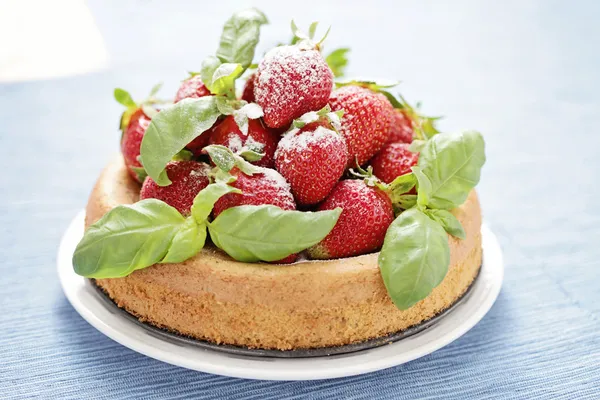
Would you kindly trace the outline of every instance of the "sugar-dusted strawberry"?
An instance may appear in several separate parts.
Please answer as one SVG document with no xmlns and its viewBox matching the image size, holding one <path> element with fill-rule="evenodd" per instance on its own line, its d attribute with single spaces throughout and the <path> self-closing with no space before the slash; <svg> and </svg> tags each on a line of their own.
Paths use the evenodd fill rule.
<svg viewBox="0 0 600 400">
<path fill-rule="evenodd" d="M 280 134 L 272 129 L 265 127 L 260 119 L 250 119 L 248 122 L 248 130 L 247 134 L 242 133 L 233 116 L 227 116 L 225 119 L 212 129 L 209 140 L 209 144 L 222 145 L 229 148 L 235 153 L 239 153 L 248 150 L 263 154 L 263 157 L 259 160 L 252 163 L 256 165 L 269 168 L 273 168 L 274 164 L 274 154 L 280 139 Z"/>
<path fill-rule="evenodd" d="M 297 45 L 277 47 L 268 52 L 258 66 L 255 79 L 254 94 L 256 101 L 264 110 L 264 121 L 268 127 L 277 128 L 289 125 L 291 121 L 310 111 L 317 111 L 326 105 L 333 86 L 333 73 L 317 48 L 301 43 Z"/>
<path fill-rule="evenodd" d="M 141 143 L 146 130 L 150 124 L 150 119 L 140 107 L 131 116 L 128 124 L 123 133 L 121 140 L 121 151 L 126 165 L 130 174 L 133 178 L 141 183 L 140 177 L 140 173 L 143 169 L 141 164 L 139 161 Z"/>
<path fill-rule="evenodd" d="M 345 137 L 349 154 L 348 167 L 355 167 L 357 160 L 360 166 L 365 163 L 379 151 L 388 140 L 390 126 L 395 110 L 389 101 L 382 94 L 361 86 L 349 85 L 338 88 L 332 93 L 329 104 L 334 111 L 340 110 L 344 111 L 340 133 Z"/>
<path fill-rule="evenodd" d="M 362 180 L 343 180 L 338 183 L 330 194 L 318 208 L 318 210 L 332 210 L 340 206 L 343 210 L 333 230 L 319 243 L 308 250 L 309 256 L 314 259 L 330 259 L 354 256 L 376 251 L 382 246 L 387 229 L 394 219 L 394 212 L 390 198 L 387 193 L 374 186 L 369 186 Z"/>
<path fill-rule="evenodd" d="M 409 143 L 389 143 L 371 160 L 370 165 L 372 166 L 374 175 L 384 182 L 386 183 L 390 183 L 398 176 L 411 172 L 411 168 L 417 164 L 419 153 L 414 153 L 409 150 Z"/>
<path fill-rule="evenodd" d="M 172 161 L 166 165 L 166 172 L 172 183 L 167 186 L 159 186 L 152 178 L 148 177 L 145 179 L 140 192 L 140 199 L 155 198 L 161 200 L 177 209 L 182 215 L 186 216 L 190 214 L 193 201 L 197 194 L 209 184 L 209 175 L 211 168 L 208 164 L 194 161 Z"/>
<path fill-rule="evenodd" d="M 290 264 L 295 262 L 298 258 L 298 254 L 292 254 L 287 257 L 283 259 L 276 261 L 270 263 L 272 264 Z"/>
<path fill-rule="evenodd" d="M 250 75 L 245 83 L 243 90 L 241 99 L 251 103 L 255 102 L 254 90 L 256 75 L 254 72 L 252 75 Z"/>
<path fill-rule="evenodd" d="M 236 178 L 230 185 L 241 190 L 242 194 L 232 193 L 226 194 L 217 201 L 214 206 L 213 211 L 215 217 L 225 210 L 232 207 L 244 205 L 261 205 L 268 204 L 277 206 L 285 210 L 293 210 L 297 208 L 288 183 L 278 172 L 272 169 L 264 168 L 259 168 L 259 171 L 249 175 L 241 171 L 238 167 L 234 167 L 229 173 Z"/>
<path fill-rule="evenodd" d="M 311 122 L 299 129 L 294 129 L 287 133 L 279 143 L 275 156 L 275 164 L 277 169 L 286 179 L 290 184 L 292 192 L 299 205 L 311 205 L 319 203 L 328 195 L 344 173 L 348 159 L 348 155 L 345 140 L 324 116 L 319 120 Z"/>
<path fill-rule="evenodd" d="M 390 130 L 388 139 L 388 143 L 397 143 L 395 142 L 411 143 L 413 140 L 413 122 L 406 113 L 402 110 L 396 109 L 393 115 L 392 121 L 390 125 Z"/>
<path fill-rule="evenodd" d="M 189 98 L 198 98 L 211 95 L 210 91 L 206 87 L 202 81 L 199 75 L 194 75 L 189 78 L 183 81 L 178 90 L 175 96 L 174 102 L 176 103 L 184 99 Z"/>
</svg>

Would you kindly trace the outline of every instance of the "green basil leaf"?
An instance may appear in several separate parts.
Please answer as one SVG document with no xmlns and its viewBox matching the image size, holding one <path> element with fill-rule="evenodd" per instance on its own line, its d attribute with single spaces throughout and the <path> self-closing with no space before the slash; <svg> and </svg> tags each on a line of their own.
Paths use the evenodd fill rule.
<svg viewBox="0 0 600 400">
<path fill-rule="evenodd" d="M 383 280 L 391 299 L 398 308 L 404 310 L 409 308 L 429 295 L 433 289 L 441 283 L 447 272 L 450 260 L 450 253 L 447 234 L 442 227 L 417 208 L 412 208 L 400 214 L 388 228 L 378 262 Z"/>
<path fill-rule="evenodd" d="M 235 164 L 235 159 L 234 155 L 231 150 L 224 146 L 220 145 L 211 145 L 204 148 L 204 149 L 208 154 L 214 164 L 220 169 L 225 172 L 229 172 L 233 168 Z"/>
<path fill-rule="evenodd" d="M 77 246 L 73 256 L 73 265 L 76 273 L 85 277 L 100 278 L 110 278 L 126 276 L 135 270 L 145 268 L 161 261 L 167 253 L 173 239 L 185 222 L 185 218 L 174 208 L 161 201 L 154 199 L 147 199 L 131 205 L 121 205 L 112 209 L 98 221 L 90 226 Z"/>
<path fill-rule="evenodd" d="M 218 58 L 214 56 L 208 56 L 203 60 L 200 72 L 200 77 L 205 86 L 212 92 L 212 88 L 213 76 L 218 67 L 222 64 Z M 194 75 L 191 74 L 193 78 Z"/>
<path fill-rule="evenodd" d="M 216 95 L 230 95 L 235 96 L 235 80 L 245 71 L 241 64 L 237 63 L 223 63 L 215 70 L 212 77 L 210 91 Z"/>
<path fill-rule="evenodd" d="M 188 217 L 180 227 L 174 237 L 165 257 L 159 262 L 164 263 L 177 263 L 182 262 L 196 255 L 204 246 L 207 235 L 207 229 L 204 223 L 200 224 L 192 217 Z"/>
<path fill-rule="evenodd" d="M 214 244 L 236 260 L 245 262 L 268 261 L 275 261 L 306 249 L 320 242 L 334 227 L 342 210 L 338 208 L 333 210 L 314 212 L 306 212 L 283 210 L 278 207 L 269 205 L 259 206 L 241 206 L 230 208 L 224 211 L 212 222 L 208 225 L 211 238 Z"/>
<path fill-rule="evenodd" d="M 440 224 L 444 228 L 447 233 L 460 239 L 465 239 L 466 235 L 465 231 L 460 222 L 451 212 L 447 210 L 435 209 L 428 209 L 423 212 L 432 219 Z"/>
<path fill-rule="evenodd" d="M 409 151 L 416 153 L 420 152 L 423 148 L 425 146 L 426 140 L 414 139 L 412 143 L 409 146 Z"/>
<path fill-rule="evenodd" d="M 215 99 L 217 107 L 219 111 L 222 115 L 233 115 L 236 110 L 240 108 L 241 101 L 229 99 L 225 97 L 221 96 L 217 96 Z"/>
<path fill-rule="evenodd" d="M 155 84 L 151 89 L 151 90 L 149 94 L 149 98 L 152 99 L 158 92 L 162 87 L 163 85 L 163 83 L 162 82 Z"/>
<path fill-rule="evenodd" d="M 135 167 L 131 166 L 129 167 L 136 175 L 137 179 L 139 182 L 143 182 L 148 175 L 143 167 Z"/>
<path fill-rule="evenodd" d="M 217 200 L 227 193 L 243 193 L 238 189 L 230 186 L 224 182 L 216 182 L 210 184 L 196 195 L 191 210 L 192 215 L 199 224 L 205 222 L 208 218 Z"/>
<path fill-rule="evenodd" d="M 216 106 L 214 96 L 207 96 L 195 99 L 185 99 L 164 109 L 153 118 L 144 135 L 141 145 L 141 160 L 148 175 L 160 186 L 165 186 L 171 183 L 165 171 L 166 164 L 190 142 L 212 126 L 216 121 L 220 114 Z"/>
<path fill-rule="evenodd" d="M 458 134 L 438 134 L 429 139 L 421 151 L 419 156 L 418 167 L 431 183 L 431 190 L 428 194 L 426 205 L 431 208 L 442 209 L 450 209 L 463 204 L 469 193 L 479 182 L 481 168 L 485 162 L 484 139 L 480 133 L 473 131 L 466 131 Z"/>
<path fill-rule="evenodd" d="M 433 189 L 432 184 L 428 177 L 424 174 L 418 166 L 416 166 L 411 168 L 415 177 L 417 178 L 418 187 L 417 194 L 418 192 L 417 200 L 417 204 L 423 207 L 427 206 Z"/>
<path fill-rule="evenodd" d="M 117 102 L 123 105 L 128 108 L 132 108 L 137 107 L 137 105 L 129 93 L 123 89 L 119 88 L 115 88 L 114 91 L 114 97 Z"/>
<path fill-rule="evenodd" d="M 348 61 L 347 55 L 350 50 L 349 48 L 340 48 L 333 51 L 326 56 L 326 61 L 333 73 L 335 77 L 339 77 L 343 76 L 349 60 Z"/>
<path fill-rule="evenodd" d="M 261 25 L 268 23 L 266 16 L 260 11 L 254 8 L 251 8 L 237 12 L 225 23 L 216 55 L 223 63 L 238 63 L 242 65 L 243 69 L 247 68 L 252 62 L 254 55 L 256 46 L 259 40 L 260 30 Z"/>
<path fill-rule="evenodd" d="M 192 159 L 193 158 L 193 154 L 191 151 L 184 149 L 182 150 L 173 156 L 172 161 L 188 161 Z"/>
<path fill-rule="evenodd" d="M 238 153 L 240 157 L 249 162 L 256 162 L 261 160 L 265 155 L 265 153 L 254 150 L 251 149 L 247 147 L 243 147 L 241 151 Z"/>
</svg>

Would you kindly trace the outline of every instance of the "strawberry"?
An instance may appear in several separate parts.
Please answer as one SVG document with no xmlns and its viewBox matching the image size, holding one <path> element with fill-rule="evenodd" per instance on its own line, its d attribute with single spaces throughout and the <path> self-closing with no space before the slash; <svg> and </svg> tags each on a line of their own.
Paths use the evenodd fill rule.
<svg viewBox="0 0 600 400">
<path fill-rule="evenodd" d="M 174 102 L 176 103 L 184 99 L 189 98 L 198 98 L 211 95 L 210 91 L 206 87 L 202 81 L 199 75 L 194 75 L 189 78 L 183 81 L 178 90 L 175 96 Z"/>
<path fill-rule="evenodd" d="M 291 254 L 285 258 L 277 261 L 271 262 L 271 264 L 289 264 L 293 263 L 297 260 L 298 256 L 298 254 Z"/>
<path fill-rule="evenodd" d="M 373 169 L 373 174 L 386 183 L 390 183 L 398 176 L 411 172 L 411 168 L 417 164 L 419 154 L 409 151 L 409 143 L 389 143 L 372 159 L 370 163 Z"/>
<path fill-rule="evenodd" d="M 133 178 L 141 183 L 140 174 L 139 174 L 143 169 L 141 164 L 139 161 L 141 143 L 146 130 L 150 124 L 150 119 L 144 112 L 142 108 L 138 108 L 131 116 L 127 126 L 124 130 L 121 140 L 121 151 L 129 173 Z"/>
<path fill-rule="evenodd" d="M 252 103 L 255 102 L 254 90 L 256 75 L 254 72 L 252 75 L 250 75 L 245 83 L 241 99 L 247 101 L 248 103 Z"/>
<path fill-rule="evenodd" d="M 331 191 L 345 171 L 348 158 L 348 154 L 345 141 L 341 135 L 335 131 L 330 123 L 323 118 L 318 121 L 312 122 L 299 129 L 295 129 L 287 133 L 279 143 L 275 156 L 275 164 L 277 169 L 290 184 L 292 192 L 299 205 L 312 205 L 321 202 Z"/>
<path fill-rule="evenodd" d="M 239 153 L 245 150 L 249 150 L 264 154 L 262 158 L 252 164 L 273 169 L 274 163 L 274 155 L 280 136 L 277 132 L 264 126 L 260 119 L 250 119 L 248 122 L 248 132 L 244 135 L 241 131 L 233 116 L 228 116 L 211 131 L 209 141 L 210 144 L 222 145 L 229 148 L 235 153 Z"/>
<path fill-rule="evenodd" d="M 155 198 L 161 200 L 174 207 L 184 216 L 190 215 L 192 204 L 197 194 L 209 184 L 209 175 L 211 168 L 208 164 L 194 161 L 172 161 L 167 164 L 166 169 L 167 174 L 172 183 L 168 186 L 160 186 L 153 180 L 149 176 L 145 179 L 140 192 L 140 199 Z"/>
<path fill-rule="evenodd" d="M 314 259 L 327 259 L 349 257 L 376 251 L 382 246 L 387 229 L 394 219 L 394 212 L 391 200 L 387 193 L 376 187 L 369 186 L 362 180 L 342 180 L 336 185 L 331 193 L 318 208 L 318 210 L 332 210 L 340 206 L 343 210 L 333 230 L 319 243 L 308 250 L 309 256 Z"/>
<path fill-rule="evenodd" d="M 413 141 L 413 122 L 408 115 L 404 111 L 399 109 L 395 109 L 390 127 L 390 130 L 388 139 L 388 143 L 393 143 L 397 142 L 410 143 Z"/>
<path fill-rule="evenodd" d="M 265 168 L 260 168 L 258 172 L 248 175 L 240 170 L 238 167 L 234 167 L 229 173 L 236 178 L 230 185 L 241 190 L 242 194 L 232 193 L 226 194 L 217 201 L 214 206 L 213 211 L 215 217 L 225 210 L 232 207 L 243 205 L 259 205 L 268 204 L 277 206 L 285 210 L 295 210 L 296 206 L 287 181 L 276 170 Z"/>
<path fill-rule="evenodd" d="M 350 85 L 340 87 L 333 92 L 329 101 L 332 111 L 343 110 L 344 114 L 340 133 L 345 137 L 349 152 L 348 166 L 363 165 L 381 149 L 387 141 L 394 112 L 394 108 L 384 95 L 364 87 Z"/>
<path fill-rule="evenodd" d="M 319 51 L 317 46 L 312 47 L 303 42 L 299 44 L 276 47 L 268 52 L 260 63 L 257 70 L 254 85 L 254 94 L 256 101 L 264 111 L 264 120 L 267 127 L 278 128 L 289 125 L 291 121 L 310 111 L 319 110 L 326 105 L 333 86 L 333 73 Z"/>
</svg>

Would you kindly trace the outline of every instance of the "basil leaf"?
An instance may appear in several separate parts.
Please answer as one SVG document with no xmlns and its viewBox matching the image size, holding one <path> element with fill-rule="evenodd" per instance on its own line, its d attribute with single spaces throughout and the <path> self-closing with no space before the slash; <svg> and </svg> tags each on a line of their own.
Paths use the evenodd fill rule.
<svg viewBox="0 0 600 400">
<path fill-rule="evenodd" d="M 73 265 L 76 273 L 83 276 L 95 278 L 110 278 L 126 276 L 135 270 L 145 268 L 161 261 L 167 253 L 173 239 L 185 222 L 185 218 L 174 208 L 161 201 L 154 199 L 146 199 L 132 205 L 123 205 L 113 208 L 98 221 L 90 226 L 77 246 L 73 256 Z"/>
<path fill-rule="evenodd" d="M 137 107 L 137 105 L 129 93 L 123 89 L 119 88 L 115 88 L 114 91 L 114 97 L 117 102 L 123 105 L 128 108 L 132 108 Z"/>
<path fill-rule="evenodd" d="M 420 152 L 423 148 L 425 146 L 426 140 L 414 139 L 409 146 L 409 151 L 416 153 Z"/>
<path fill-rule="evenodd" d="M 233 168 L 235 164 L 235 160 L 234 155 L 231 150 L 224 146 L 220 145 L 211 145 L 204 148 L 204 150 L 208 153 L 211 160 L 218 168 L 225 172 L 229 172 Z"/>
<path fill-rule="evenodd" d="M 220 65 L 214 72 L 211 80 L 210 89 L 212 94 L 219 95 L 225 94 L 235 96 L 234 90 L 235 80 L 245 71 L 241 64 L 237 63 L 225 63 Z"/>
<path fill-rule="evenodd" d="M 224 182 L 217 182 L 210 184 L 196 195 L 191 210 L 192 215 L 198 223 L 204 223 L 208 218 L 217 200 L 227 193 L 243 193 L 238 189 L 230 186 Z"/>
<path fill-rule="evenodd" d="M 479 182 L 481 169 L 485 161 L 484 140 L 480 133 L 473 131 L 467 131 L 457 134 L 438 134 L 429 139 L 421 151 L 419 156 L 418 167 L 431 183 L 431 187 L 426 204 L 429 208 L 450 209 L 459 206 L 465 201 L 469 193 Z"/>
<path fill-rule="evenodd" d="M 438 209 L 428 209 L 423 212 L 432 219 L 440 224 L 444 228 L 446 232 L 460 239 L 465 239 L 466 235 L 464 229 L 459 221 L 450 211 Z"/>
<path fill-rule="evenodd" d="M 260 11 L 254 8 L 251 8 L 237 12 L 225 23 L 216 55 L 223 63 L 240 63 L 244 70 L 251 64 L 254 56 L 255 49 L 259 39 L 261 25 L 268 23 L 266 16 Z"/>
<path fill-rule="evenodd" d="M 138 182 L 143 182 L 147 176 L 147 174 L 144 168 L 142 167 L 138 167 L 130 166 L 129 168 L 135 173 L 137 178 Z"/>
<path fill-rule="evenodd" d="M 433 190 L 431 181 L 429 179 L 421 170 L 418 166 L 416 166 L 411 168 L 415 177 L 417 178 L 418 186 L 417 195 L 417 202 L 420 206 L 424 207 L 428 204 L 431 194 Z"/>
<path fill-rule="evenodd" d="M 159 262 L 164 263 L 177 263 L 182 262 L 196 255 L 204 246 L 207 235 L 206 225 L 203 223 L 199 224 L 193 217 L 188 217 L 180 227 L 174 237 L 165 257 Z"/>
<path fill-rule="evenodd" d="M 200 72 L 200 77 L 205 86 L 212 92 L 212 86 L 213 76 L 218 67 L 221 65 L 221 61 L 217 57 L 213 56 L 209 56 L 203 60 Z"/>
<path fill-rule="evenodd" d="M 340 77 L 344 75 L 345 71 L 348 62 L 347 53 L 351 50 L 348 48 L 340 48 L 333 51 L 326 56 L 326 61 L 333 73 L 335 77 Z"/>
<path fill-rule="evenodd" d="M 160 186 L 165 186 L 171 183 L 165 171 L 166 164 L 190 142 L 212 126 L 216 121 L 220 114 L 216 106 L 214 96 L 208 96 L 195 99 L 185 99 L 171 106 L 164 109 L 153 118 L 144 135 L 141 145 L 141 161 L 148 175 Z"/>
<path fill-rule="evenodd" d="M 210 235 L 214 244 L 236 260 L 245 262 L 268 261 L 275 261 L 306 249 L 320 242 L 334 227 L 342 210 L 338 208 L 334 210 L 311 212 L 290 211 L 271 205 L 251 206 L 247 205 L 230 208 L 224 211 L 212 222 L 208 226 Z"/>
<path fill-rule="evenodd" d="M 412 208 L 400 214 L 388 228 L 378 262 L 383 280 L 391 299 L 399 309 L 404 310 L 409 308 L 429 295 L 433 289 L 441 283 L 447 272 L 450 260 L 450 253 L 447 234 L 439 224 L 431 219 L 417 208 Z"/>
</svg>

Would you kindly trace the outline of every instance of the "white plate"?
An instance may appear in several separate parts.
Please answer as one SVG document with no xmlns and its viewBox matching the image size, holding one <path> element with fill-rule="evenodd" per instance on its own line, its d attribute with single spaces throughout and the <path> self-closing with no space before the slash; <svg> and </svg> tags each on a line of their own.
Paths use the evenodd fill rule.
<svg viewBox="0 0 600 400">
<path fill-rule="evenodd" d="M 85 279 L 75 274 L 72 267 L 72 254 L 83 233 L 84 212 L 82 211 L 74 219 L 65 233 L 60 245 L 57 260 L 59 277 L 64 293 L 77 312 L 94 327 L 118 343 L 147 356 L 175 365 L 199 371 L 232 377 L 271 380 L 307 380 L 343 377 L 367 373 L 399 365 L 429 354 L 456 340 L 479 322 L 492 306 L 500 291 L 504 273 L 501 249 L 495 236 L 485 224 L 482 228 L 483 264 L 478 278 L 462 302 L 433 326 L 419 333 L 389 345 L 347 354 L 323 357 L 289 359 L 256 357 L 233 355 L 168 341 L 151 334 L 145 329 L 110 309 L 93 286 Z"/>
</svg>

